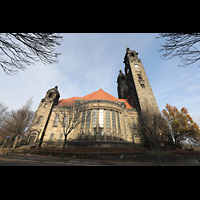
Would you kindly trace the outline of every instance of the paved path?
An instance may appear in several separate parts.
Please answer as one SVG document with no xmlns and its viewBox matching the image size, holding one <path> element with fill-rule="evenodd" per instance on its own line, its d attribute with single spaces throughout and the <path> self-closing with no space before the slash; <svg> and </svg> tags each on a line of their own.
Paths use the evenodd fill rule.
<svg viewBox="0 0 200 200">
<path fill-rule="evenodd" d="M 156 163 L 148 163 L 120 161 L 106 161 L 98 160 L 70 158 L 66 158 L 62 161 L 59 159 L 61 158 L 43 156 L 25 155 L 13 155 L 6 157 L 2 157 L 4 156 L 0 155 L 0 166 L 150 166 L 159 165 Z"/>
</svg>

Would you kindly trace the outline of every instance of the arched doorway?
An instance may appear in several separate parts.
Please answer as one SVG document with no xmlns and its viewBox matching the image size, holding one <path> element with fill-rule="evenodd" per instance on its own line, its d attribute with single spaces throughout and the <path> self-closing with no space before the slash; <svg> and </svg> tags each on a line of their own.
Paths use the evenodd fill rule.
<svg viewBox="0 0 200 200">
<path fill-rule="evenodd" d="M 29 143 L 28 144 L 30 145 L 34 143 L 36 138 L 37 134 L 38 133 L 34 132 L 32 133 L 31 134 L 31 135 L 29 139 Z"/>
<path fill-rule="evenodd" d="M 134 143 L 137 144 L 141 144 L 142 143 L 142 139 L 140 135 L 138 134 L 134 134 Z"/>
</svg>

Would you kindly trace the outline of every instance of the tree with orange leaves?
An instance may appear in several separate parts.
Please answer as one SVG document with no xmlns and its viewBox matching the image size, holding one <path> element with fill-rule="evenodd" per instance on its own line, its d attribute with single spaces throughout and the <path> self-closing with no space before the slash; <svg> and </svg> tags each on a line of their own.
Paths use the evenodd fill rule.
<svg viewBox="0 0 200 200">
<path fill-rule="evenodd" d="M 193 120 L 189 114 L 187 109 L 183 107 L 180 111 L 174 106 L 167 104 L 166 107 L 167 108 L 162 111 L 164 117 L 165 117 L 169 124 L 171 130 L 171 134 L 176 146 L 182 141 L 187 139 L 192 142 L 194 143 L 198 143 L 200 140 L 200 129 L 197 123 L 193 121 Z"/>
</svg>

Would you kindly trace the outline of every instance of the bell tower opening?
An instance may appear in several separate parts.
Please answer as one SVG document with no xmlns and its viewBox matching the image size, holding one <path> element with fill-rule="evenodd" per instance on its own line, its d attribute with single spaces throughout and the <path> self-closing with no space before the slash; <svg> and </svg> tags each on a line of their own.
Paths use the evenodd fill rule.
<svg viewBox="0 0 200 200">
<path fill-rule="evenodd" d="M 51 98 L 53 94 L 52 92 L 48 94 L 50 95 L 47 97 Z"/>
</svg>

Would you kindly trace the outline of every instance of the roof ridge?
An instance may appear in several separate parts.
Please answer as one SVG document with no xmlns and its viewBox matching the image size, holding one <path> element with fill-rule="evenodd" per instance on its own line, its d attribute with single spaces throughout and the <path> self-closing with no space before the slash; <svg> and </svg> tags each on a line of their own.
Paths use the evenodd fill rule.
<svg viewBox="0 0 200 200">
<path fill-rule="evenodd" d="M 94 92 L 93 92 L 89 94 L 84 96 L 83 98 L 86 100 L 98 92 L 96 91 Z"/>
<path fill-rule="evenodd" d="M 87 94 L 87 98 L 86 96 L 84 97 L 87 101 L 87 99 L 95 97 L 96 94 L 97 98 L 98 99 L 102 99 L 100 98 L 102 97 L 98 98 L 99 96 L 98 95 L 99 93 L 101 97 L 102 95 L 101 94 L 105 95 L 110 99 L 114 101 L 118 100 L 117 99 L 117 98 L 104 91 L 101 87 L 99 90 L 92 93 L 88 95 Z"/>
<path fill-rule="evenodd" d="M 114 96 L 108 93 L 103 90 L 103 92 L 107 94 L 109 96 L 115 101 L 119 99 Z"/>
</svg>

